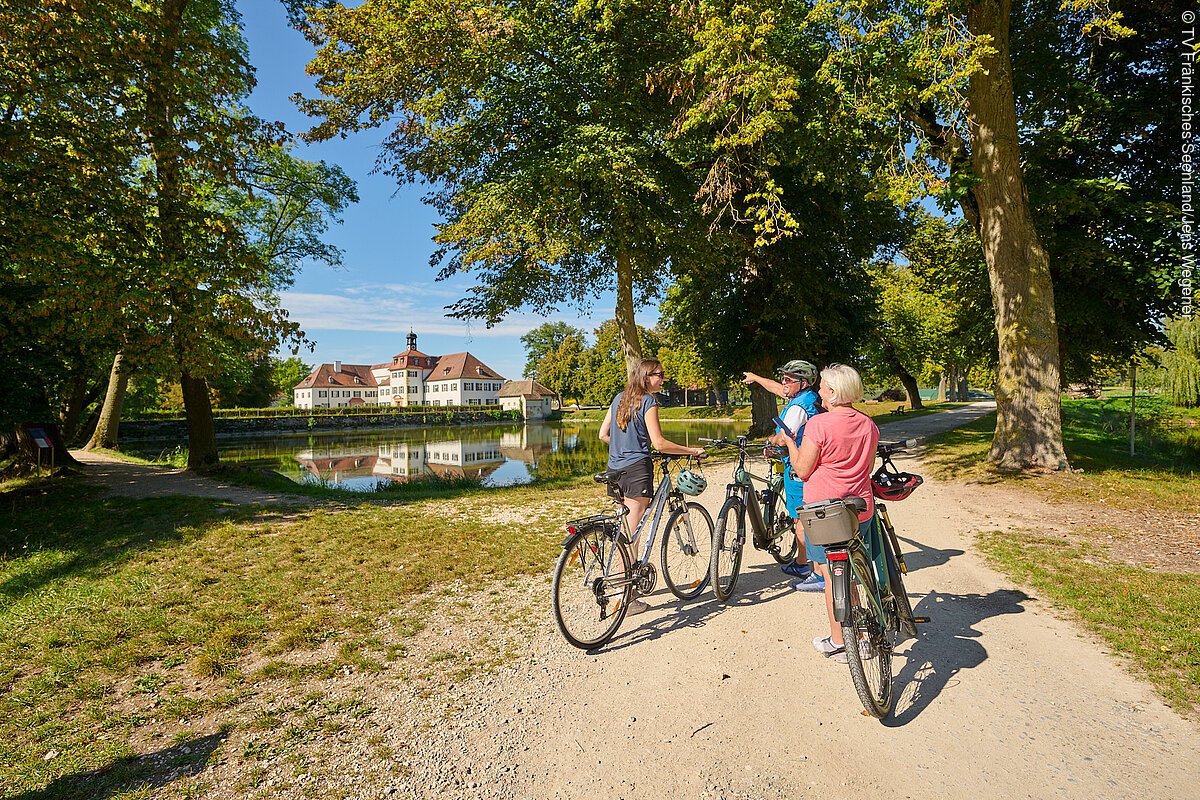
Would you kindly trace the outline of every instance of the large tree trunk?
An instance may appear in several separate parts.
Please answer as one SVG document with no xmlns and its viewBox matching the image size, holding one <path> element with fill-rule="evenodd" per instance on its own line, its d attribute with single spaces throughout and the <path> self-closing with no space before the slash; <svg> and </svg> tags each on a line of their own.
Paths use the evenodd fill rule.
<svg viewBox="0 0 1200 800">
<path fill-rule="evenodd" d="M 215 437 L 215 427 L 210 399 L 206 381 L 184 372 L 181 376 L 181 388 L 185 408 L 189 442 L 188 469 L 199 470 L 213 467 L 220 462 Z"/>
<path fill-rule="evenodd" d="M 118 352 L 114 358 L 104 402 L 94 431 L 85 448 L 89 450 L 99 448 L 113 449 L 118 446 L 119 423 L 128 382 L 128 372 L 123 353 Z"/>
<path fill-rule="evenodd" d="M 623 249 L 617 252 L 617 288 L 615 316 L 627 370 L 627 378 L 632 376 L 633 370 L 642 359 L 640 341 L 634 316 L 633 285 L 633 268 L 631 254 Z"/>
<path fill-rule="evenodd" d="M 1021 169 L 1009 46 L 1011 0 L 977 0 L 970 4 L 967 20 L 972 36 L 991 36 L 995 54 L 982 62 L 982 69 L 971 77 L 968 92 L 972 168 L 979 181 L 972 190 L 973 203 L 964 204 L 964 211 L 977 211 L 977 229 L 989 270 L 999 344 L 998 378 L 996 387 L 997 427 L 988 459 L 1002 469 L 1069 468 L 1063 444 L 1061 425 L 1059 347 L 1048 255 L 1034 227 Z"/>
<path fill-rule="evenodd" d="M 60 430 L 64 441 L 70 443 L 81 438 L 81 424 L 85 410 L 96 399 L 100 386 L 89 378 L 91 370 L 81 368 L 77 365 L 71 380 L 71 388 L 60 416 Z"/>
<path fill-rule="evenodd" d="M 914 410 L 923 408 L 923 403 L 919 393 L 919 386 L 914 376 L 905 369 L 896 354 L 893 343 L 887 339 L 882 340 L 882 350 L 884 358 L 890 369 L 895 373 L 907 392 L 911 406 Z"/>
</svg>

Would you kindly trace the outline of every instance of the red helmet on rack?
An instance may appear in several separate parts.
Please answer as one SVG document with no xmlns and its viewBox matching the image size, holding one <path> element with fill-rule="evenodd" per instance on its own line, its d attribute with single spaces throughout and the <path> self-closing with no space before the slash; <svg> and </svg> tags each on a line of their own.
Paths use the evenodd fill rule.
<svg viewBox="0 0 1200 800">
<path fill-rule="evenodd" d="M 891 501 L 897 501 L 905 499 L 919 486 L 924 482 L 921 476 L 910 473 L 897 471 L 893 468 L 889 470 L 888 465 L 883 465 L 872 475 L 872 488 L 874 496 L 882 500 Z"/>
</svg>

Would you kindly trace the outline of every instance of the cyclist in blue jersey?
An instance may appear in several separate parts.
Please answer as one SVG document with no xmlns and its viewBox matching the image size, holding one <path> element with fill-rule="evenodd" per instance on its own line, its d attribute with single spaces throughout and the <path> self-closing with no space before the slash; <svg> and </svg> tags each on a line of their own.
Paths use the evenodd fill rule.
<svg viewBox="0 0 1200 800">
<path fill-rule="evenodd" d="M 817 372 L 815 365 L 802 359 L 793 359 L 777 370 L 779 377 L 777 381 L 748 372 L 744 373 L 744 384 L 757 384 L 787 401 L 779 416 L 798 447 L 809 419 L 823 411 L 816 388 Z M 792 585 L 796 590 L 819 592 L 824 591 L 824 581 L 820 574 L 814 572 L 808 555 L 802 527 L 798 518 L 798 509 L 804 503 L 803 482 L 795 475 L 790 459 L 785 458 L 784 488 L 787 511 L 794 521 L 798 546 L 796 560 L 780 567 L 785 573 L 797 579 Z M 776 434 L 785 432 L 777 425 Z"/>
</svg>

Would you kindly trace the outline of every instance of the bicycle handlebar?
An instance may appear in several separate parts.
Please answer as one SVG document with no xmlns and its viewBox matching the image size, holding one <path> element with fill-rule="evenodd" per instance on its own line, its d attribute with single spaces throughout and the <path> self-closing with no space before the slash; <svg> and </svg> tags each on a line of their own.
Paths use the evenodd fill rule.
<svg viewBox="0 0 1200 800">
<path fill-rule="evenodd" d="M 877 456 L 881 458 L 886 458 L 896 453 L 905 451 L 909 448 L 917 446 L 923 439 L 919 437 L 915 437 L 897 442 L 888 443 L 880 442 L 877 447 Z"/>
</svg>

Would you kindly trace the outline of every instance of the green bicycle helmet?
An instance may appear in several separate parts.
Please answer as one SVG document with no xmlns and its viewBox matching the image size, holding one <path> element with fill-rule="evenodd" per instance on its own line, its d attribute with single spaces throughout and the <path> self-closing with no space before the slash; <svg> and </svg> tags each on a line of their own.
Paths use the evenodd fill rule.
<svg viewBox="0 0 1200 800">
<path fill-rule="evenodd" d="M 704 476 L 690 470 L 684 470 L 680 472 L 676 480 L 676 486 L 684 495 L 696 496 L 700 495 L 707 487 L 707 481 Z"/>
<path fill-rule="evenodd" d="M 787 362 L 778 368 L 777 372 L 782 375 L 787 375 L 798 378 L 804 378 L 811 384 L 815 382 L 818 372 L 814 364 L 808 361 L 800 359 L 795 359 Z"/>
</svg>

